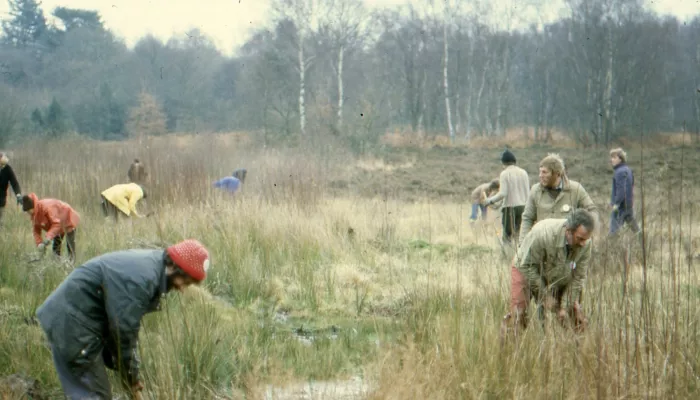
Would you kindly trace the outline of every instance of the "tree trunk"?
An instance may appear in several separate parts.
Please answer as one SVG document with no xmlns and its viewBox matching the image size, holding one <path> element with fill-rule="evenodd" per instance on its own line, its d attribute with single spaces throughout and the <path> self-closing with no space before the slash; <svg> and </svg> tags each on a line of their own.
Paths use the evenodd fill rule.
<svg viewBox="0 0 700 400">
<path fill-rule="evenodd" d="M 451 118 L 451 114 L 449 92 L 448 70 L 449 62 L 448 30 L 447 25 L 448 8 L 446 5 L 445 10 L 445 22 L 443 26 L 444 46 L 444 66 L 443 70 L 444 80 L 444 93 L 445 99 L 446 115 L 450 140 L 453 144 L 455 140 L 455 135 L 453 127 Z"/>
<path fill-rule="evenodd" d="M 337 128 L 339 132 L 342 128 L 343 122 L 343 106 L 344 98 L 343 75 L 343 69 L 344 47 L 345 46 L 341 45 L 338 52 L 337 69 L 338 100 L 337 121 Z"/>
<path fill-rule="evenodd" d="M 299 107 L 300 129 L 302 135 L 306 135 L 305 106 L 305 71 L 306 69 L 304 55 L 304 37 L 303 32 L 300 28 L 299 33 L 299 47 L 298 51 L 299 65 L 300 82 L 299 101 Z"/>
<path fill-rule="evenodd" d="M 613 126 L 612 105 L 613 72 L 613 54 L 612 31 L 611 26 L 608 30 L 607 44 L 608 48 L 607 60 L 607 69 L 605 79 L 605 91 L 603 104 L 605 137 L 606 145 L 610 144 Z"/>
</svg>

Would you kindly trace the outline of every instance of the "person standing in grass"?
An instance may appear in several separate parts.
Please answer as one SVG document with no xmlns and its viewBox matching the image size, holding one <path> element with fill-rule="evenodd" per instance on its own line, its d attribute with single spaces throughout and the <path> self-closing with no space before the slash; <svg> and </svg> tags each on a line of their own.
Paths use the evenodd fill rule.
<svg viewBox="0 0 700 400">
<path fill-rule="evenodd" d="M 112 391 L 105 367 L 118 372 L 124 387 L 136 398 L 143 388 L 139 375 L 139 361 L 137 355 L 137 341 L 142 319 L 145 314 L 159 310 L 161 298 L 174 289 L 181 292 L 193 284 L 198 284 L 205 279 L 210 263 L 208 250 L 196 240 L 189 239 L 163 249 L 149 250 L 135 249 L 112 252 L 94 258 L 74 270 L 70 274 L 37 309 L 36 315 L 49 343 L 55 367 L 65 396 L 71 399 L 112 399 Z"/>
<path fill-rule="evenodd" d="M 23 213 L 24 211 L 30 216 L 33 226 L 33 234 L 35 242 L 40 252 L 45 251 L 46 246 L 53 242 L 52 248 L 54 253 L 60 257 L 63 240 L 66 239 L 66 245 L 71 263 L 75 262 L 76 247 L 76 243 L 75 239 L 76 229 L 80 222 L 80 215 L 68 204 L 59 200 L 48 198 L 39 200 L 37 196 L 32 192 L 27 195 L 23 196 L 21 200 Z M 42 240 L 42 231 L 46 231 L 46 238 Z"/>
<path fill-rule="evenodd" d="M 9 164 L 9 158 L 6 153 L 0 152 L 0 226 L 2 226 L 2 222 L 7 199 L 8 186 L 11 186 L 16 198 L 17 203 L 19 203 L 22 197 L 20 185 L 12 168 Z"/>
<path fill-rule="evenodd" d="M 127 175 L 130 183 L 135 183 L 140 184 L 144 183 L 148 176 L 144 166 L 137 157 L 130 166 Z"/>
<path fill-rule="evenodd" d="M 500 184 L 498 179 L 495 179 L 490 182 L 484 183 L 476 187 L 472 193 L 472 213 L 470 219 L 472 222 L 477 221 L 479 209 L 481 212 L 481 220 L 486 220 L 488 208 L 486 202 L 487 198 L 495 193 L 499 191 Z"/>
<path fill-rule="evenodd" d="M 101 205 L 105 217 L 113 216 L 114 220 L 118 221 L 120 213 L 128 217 L 133 216 L 140 218 L 145 217 L 137 212 L 136 207 L 137 202 L 147 197 L 146 193 L 141 185 L 134 183 L 118 184 L 104 190 L 101 194 Z"/>
<path fill-rule="evenodd" d="M 640 229 L 634 216 L 633 205 L 634 177 L 632 171 L 626 163 L 627 159 L 627 153 L 621 148 L 617 148 L 610 151 L 610 158 L 614 171 L 610 206 L 612 210 L 610 226 L 610 234 L 615 235 L 624 224 L 628 224 L 634 233 L 639 234 Z"/>
<path fill-rule="evenodd" d="M 525 237 L 537 222 L 549 218 L 564 218 L 575 209 L 583 208 L 595 214 L 596 210 L 595 204 L 581 184 L 566 177 L 564 161 L 558 154 L 549 154 L 539 163 L 539 183 L 532 185 L 522 217 L 522 224 L 520 230 L 520 237 Z"/>
<path fill-rule="evenodd" d="M 511 288 L 510 311 L 504 318 L 501 335 L 505 335 L 511 323 L 515 325 L 515 332 L 528 326 L 527 310 L 530 300 L 534 299 L 547 310 L 555 313 L 559 321 L 564 324 L 568 321 L 572 321 L 576 330 L 580 332 L 585 330 L 587 321 L 583 314 L 579 300 L 586 278 L 591 258 L 591 236 L 595 229 L 596 220 L 595 215 L 580 207 L 568 214 L 566 219 L 548 219 L 538 222 L 523 239 L 511 266 Z"/>
<path fill-rule="evenodd" d="M 515 156 L 510 150 L 506 149 L 502 154 L 501 161 L 504 167 L 499 178 L 500 188 L 497 194 L 488 198 L 485 205 L 489 206 L 501 200 L 502 200 L 502 236 L 504 243 L 510 244 L 515 240 L 517 241 L 521 223 L 522 214 L 524 210 L 530 188 L 529 179 L 527 172 L 516 165 L 517 161 Z"/>
</svg>

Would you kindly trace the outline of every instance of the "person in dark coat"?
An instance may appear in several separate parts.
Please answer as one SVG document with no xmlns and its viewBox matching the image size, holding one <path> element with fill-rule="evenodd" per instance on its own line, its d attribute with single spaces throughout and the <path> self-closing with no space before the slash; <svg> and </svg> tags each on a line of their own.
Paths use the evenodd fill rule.
<svg viewBox="0 0 700 400">
<path fill-rule="evenodd" d="M 148 176 L 144 165 L 140 161 L 139 159 L 134 159 L 133 163 L 131 164 L 127 174 L 130 183 L 134 183 L 141 184 L 145 183 Z"/>
<path fill-rule="evenodd" d="M 610 234 L 614 236 L 624 224 L 627 223 L 634 233 L 639 233 L 640 229 L 634 216 L 633 204 L 634 177 L 632 171 L 626 163 L 627 159 L 627 155 L 625 151 L 619 147 L 610 151 L 610 159 L 614 170 L 611 199 L 610 205 L 612 209 L 610 228 Z"/>
<path fill-rule="evenodd" d="M 143 388 L 139 376 L 139 363 L 137 355 L 137 341 L 142 317 L 147 313 L 159 310 L 161 297 L 174 289 L 180 291 L 205 279 L 210 262 L 208 250 L 198 241 L 189 239 L 171 246 L 166 249 L 152 250 L 133 249 L 108 253 L 92 259 L 73 271 L 44 302 L 37 310 L 36 314 L 49 342 L 55 367 L 65 395 L 70 399 L 111 399 L 111 388 L 105 367 L 119 372 L 122 382 L 135 398 Z"/>
<path fill-rule="evenodd" d="M 15 174 L 9 163 L 9 159 L 6 153 L 0 153 L 0 227 L 2 224 L 3 216 L 7 198 L 8 186 L 11 186 L 16 198 L 17 203 L 19 204 L 22 198 L 21 189 Z"/>
</svg>

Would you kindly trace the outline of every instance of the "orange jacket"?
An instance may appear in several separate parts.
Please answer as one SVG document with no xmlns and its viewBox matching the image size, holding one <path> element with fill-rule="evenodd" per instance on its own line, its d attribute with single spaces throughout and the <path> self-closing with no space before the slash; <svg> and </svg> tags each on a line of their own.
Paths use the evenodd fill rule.
<svg viewBox="0 0 700 400">
<path fill-rule="evenodd" d="M 56 236 L 73 231 L 80 222 L 80 215 L 66 203 L 62 201 L 54 199 L 45 199 L 39 200 L 34 193 L 28 194 L 34 202 L 34 209 L 32 214 L 33 232 L 34 238 L 37 245 L 42 242 L 42 230 L 47 231 L 46 240 L 53 240 Z"/>
</svg>

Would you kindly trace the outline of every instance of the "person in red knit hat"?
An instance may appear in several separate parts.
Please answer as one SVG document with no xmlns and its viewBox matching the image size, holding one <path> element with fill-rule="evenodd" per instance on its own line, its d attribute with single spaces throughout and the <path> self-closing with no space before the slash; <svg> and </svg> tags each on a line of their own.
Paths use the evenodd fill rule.
<svg viewBox="0 0 700 400">
<path fill-rule="evenodd" d="M 136 398 L 143 387 L 139 378 L 139 362 L 136 351 L 138 335 L 142 317 L 147 313 L 159 310 L 161 298 L 174 289 L 183 292 L 189 285 L 201 283 L 206 277 L 210 264 L 209 251 L 196 240 L 189 239 L 163 249 L 153 250 L 136 249 L 112 252 L 92 259 L 73 271 L 44 302 L 37 310 L 36 314 L 49 342 L 55 367 L 65 395 L 70 399 L 111 399 L 111 388 L 105 367 L 118 372 L 125 388 Z"/>
</svg>

